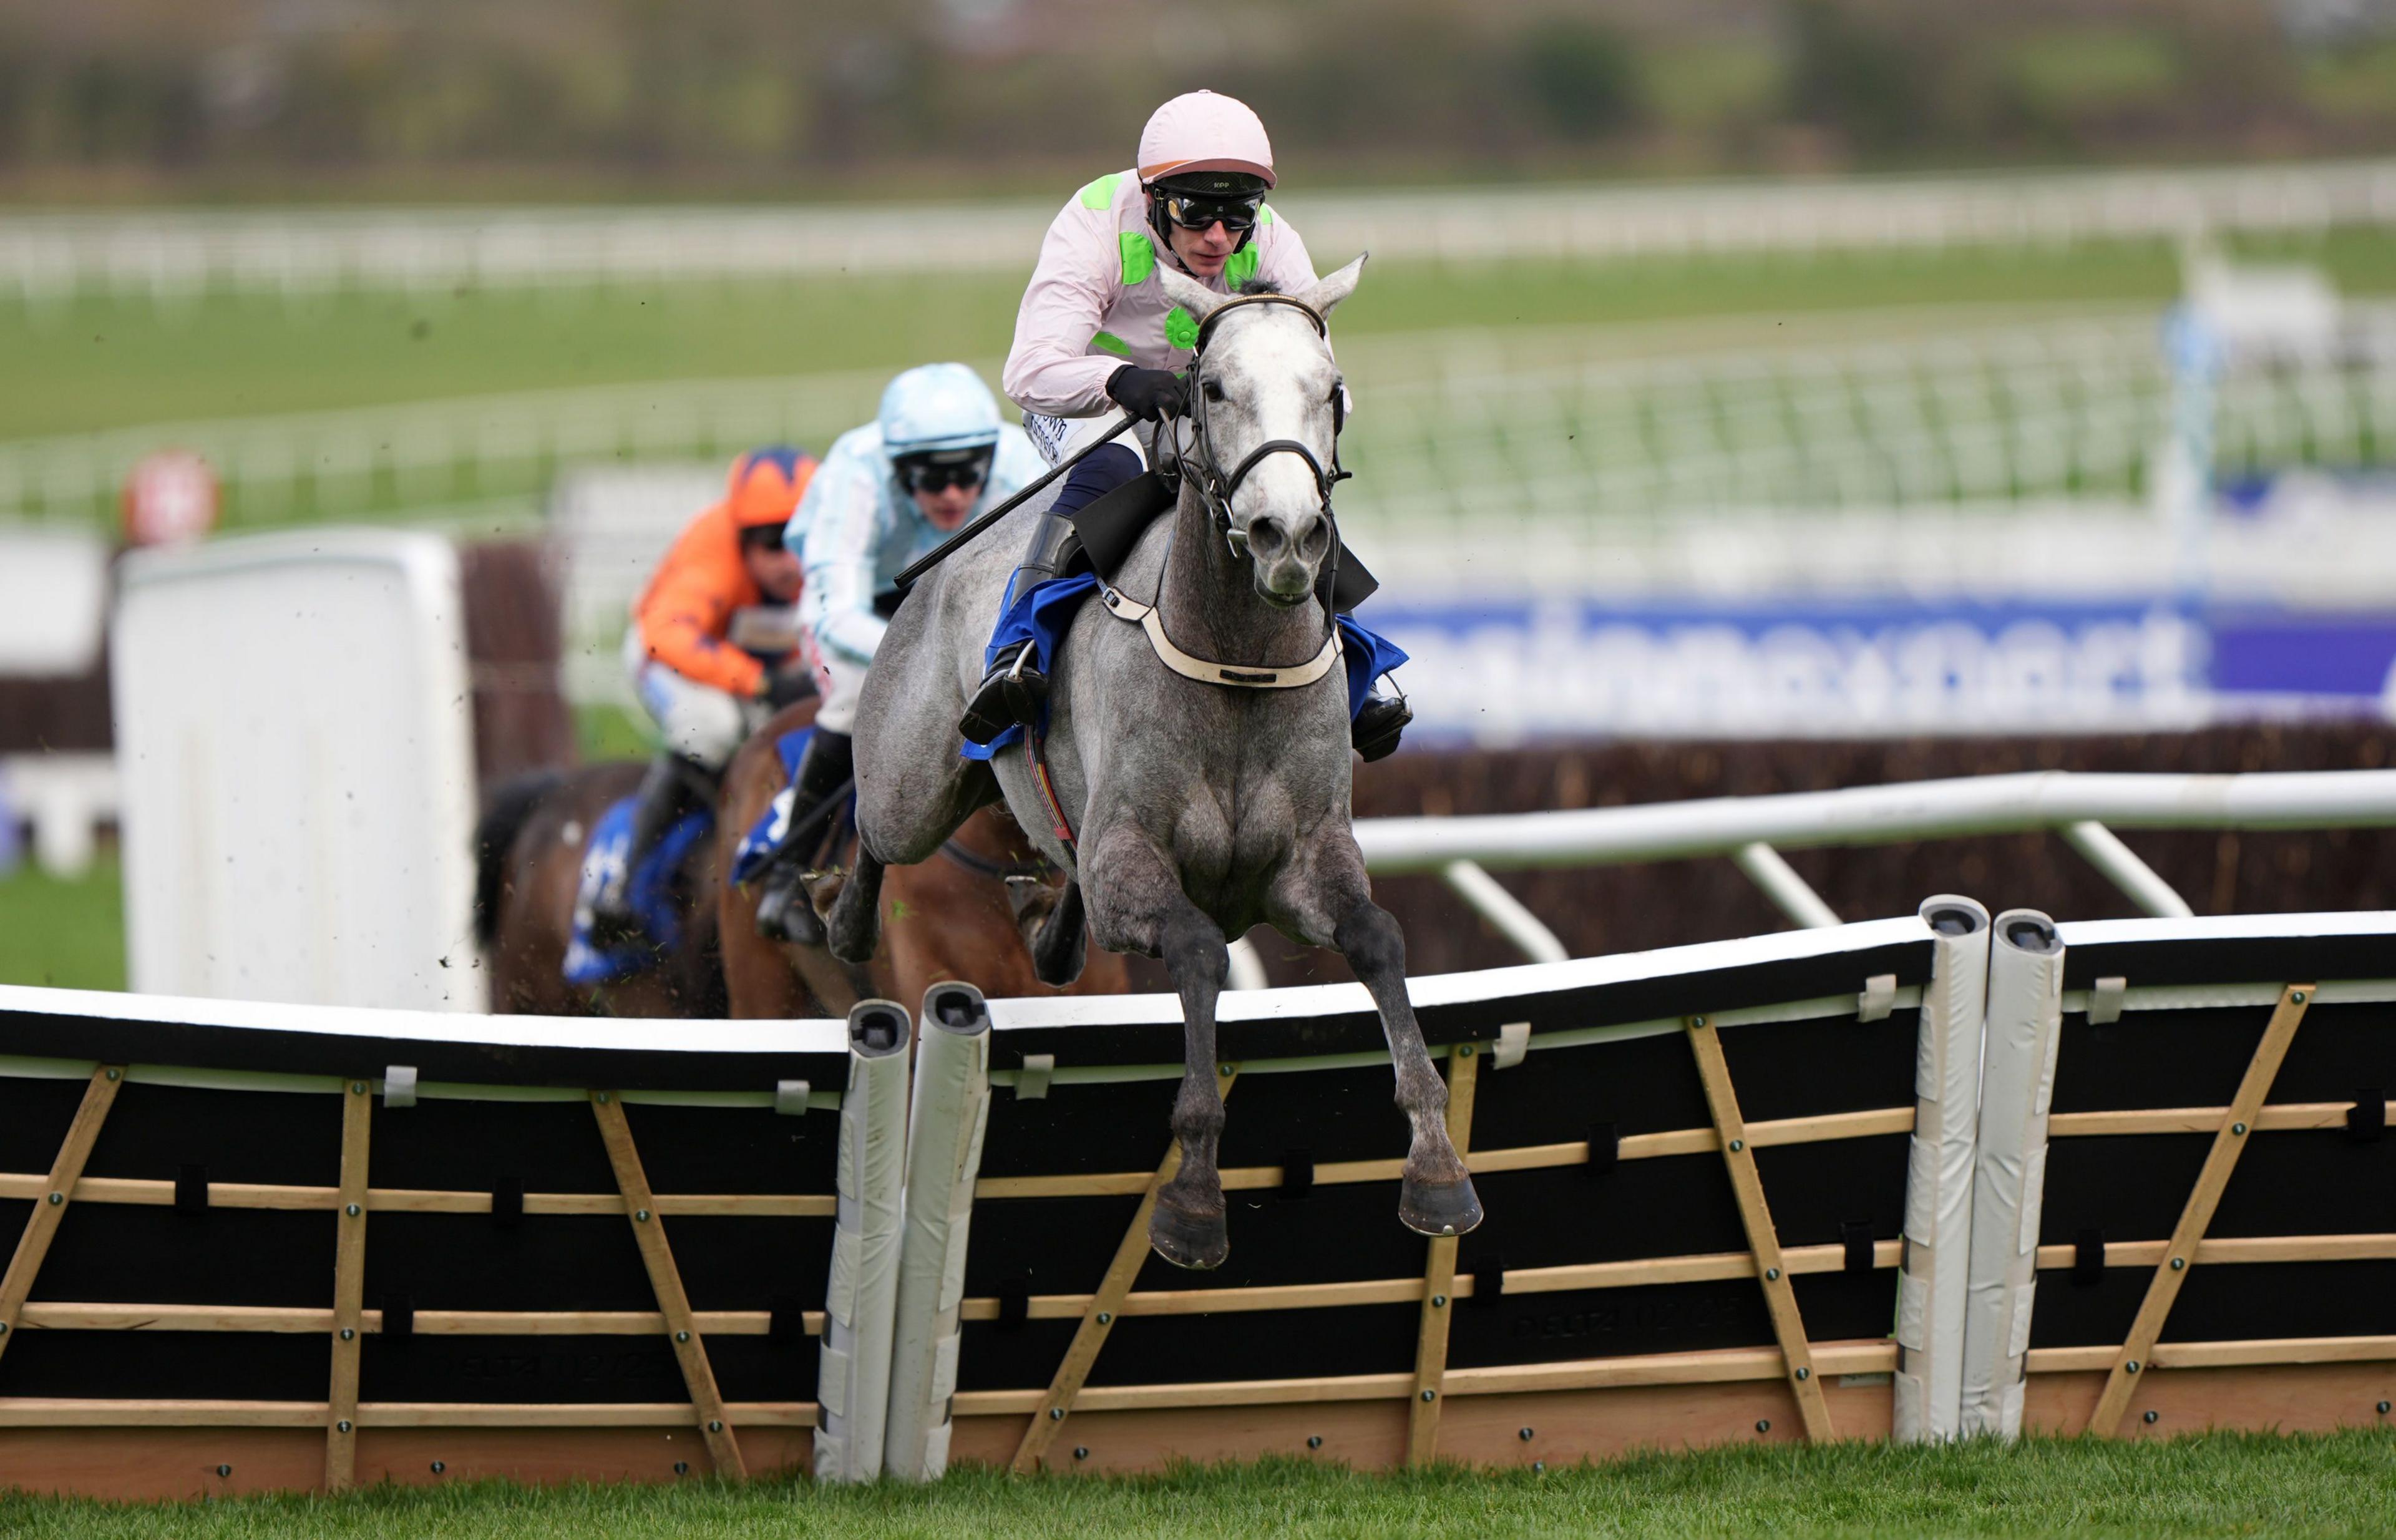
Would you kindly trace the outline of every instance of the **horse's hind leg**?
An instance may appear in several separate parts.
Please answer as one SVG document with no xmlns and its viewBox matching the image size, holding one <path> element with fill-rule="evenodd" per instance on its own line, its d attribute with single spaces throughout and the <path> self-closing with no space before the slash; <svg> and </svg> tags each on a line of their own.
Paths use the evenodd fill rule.
<svg viewBox="0 0 2396 1540">
<path fill-rule="evenodd" d="M 851 964 L 863 964 L 872 959 L 879 941 L 879 900 L 885 868 L 860 839 L 857 845 L 853 869 L 846 874 L 826 920 L 827 944 L 833 956 Z"/>
<path fill-rule="evenodd" d="M 1070 881 L 1059 890 L 1042 889 L 1018 906 L 1018 919 L 1038 981 L 1052 988 L 1066 989 L 1077 981 L 1083 972 L 1086 952 L 1086 914 L 1079 881 Z"/>
<path fill-rule="evenodd" d="M 1352 897 L 1335 928 L 1335 943 L 1371 994 L 1382 1018 L 1395 1069 L 1397 1102 L 1410 1119 L 1412 1137 L 1403 1175 L 1399 1217 L 1409 1228 L 1429 1235 L 1461 1235 L 1479 1226 L 1484 1215 L 1463 1161 L 1457 1154 L 1445 1126 L 1446 1087 L 1432 1066 L 1404 986 L 1404 938 L 1395 919 L 1361 891 Z"/>
</svg>

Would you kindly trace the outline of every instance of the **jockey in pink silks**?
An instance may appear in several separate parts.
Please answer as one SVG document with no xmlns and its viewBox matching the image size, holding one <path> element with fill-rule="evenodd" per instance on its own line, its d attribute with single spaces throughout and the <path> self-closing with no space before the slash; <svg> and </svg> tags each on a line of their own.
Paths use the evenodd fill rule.
<svg viewBox="0 0 2396 1540">
<path fill-rule="evenodd" d="M 1254 111 L 1231 98 L 1200 90 L 1172 99 L 1156 111 L 1141 134 L 1136 168 L 1104 175 L 1081 189 L 1052 221 L 1023 299 L 1003 378 L 1004 392 L 1025 411 L 1024 427 L 1033 445 L 1052 467 L 1107 432 L 1120 410 L 1157 428 L 1125 434 L 1080 460 L 1042 518 L 1000 607 L 1064 569 L 1074 554 L 1072 515 L 1147 470 L 1154 435 L 1187 409 L 1184 378 L 1199 328 L 1149 277 L 1163 261 L 1227 294 L 1254 283 L 1284 292 L 1302 292 L 1318 277 L 1303 241 L 1264 199 L 1275 183 L 1271 141 Z M 1014 724 L 1033 723 L 1047 688 L 1025 644 L 997 652 L 960 725 L 967 740 L 986 745 Z M 1351 711 L 1352 743 L 1368 762 L 1391 752 L 1412 714 L 1402 698 L 1368 694 Z"/>
</svg>

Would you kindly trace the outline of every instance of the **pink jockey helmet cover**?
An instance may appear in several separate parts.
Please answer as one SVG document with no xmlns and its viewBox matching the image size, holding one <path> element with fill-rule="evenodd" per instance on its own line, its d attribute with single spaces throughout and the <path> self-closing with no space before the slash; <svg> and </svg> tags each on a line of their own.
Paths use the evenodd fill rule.
<svg viewBox="0 0 2396 1540">
<path fill-rule="evenodd" d="M 1140 137 L 1137 165 L 1138 178 L 1143 185 L 1183 172 L 1232 171 L 1261 177 L 1269 187 L 1275 183 L 1271 144 L 1262 123 L 1251 109 L 1235 99 L 1202 89 L 1170 99 L 1153 113 Z"/>
</svg>

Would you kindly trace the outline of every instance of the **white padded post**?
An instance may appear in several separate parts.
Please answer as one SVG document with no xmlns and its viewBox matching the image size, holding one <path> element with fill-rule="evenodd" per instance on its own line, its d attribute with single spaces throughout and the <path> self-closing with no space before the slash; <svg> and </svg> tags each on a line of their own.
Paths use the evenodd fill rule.
<svg viewBox="0 0 2396 1540">
<path fill-rule="evenodd" d="M 1975 1185 L 1969 1307 L 1964 1333 L 1963 1431 L 2017 1438 L 2021 1424 L 2025 1365 L 2036 1278 L 2036 1249 L 2047 1146 L 2047 1128 L 2059 1039 L 2065 949 L 2051 920 L 2033 910 L 2009 910 L 1997 919 L 1990 972 L 1987 1042 Z"/>
<path fill-rule="evenodd" d="M 836 1185 L 837 1216 L 820 1353 L 814 1477 L 819 1481 L 845 1482 L 872 1480 L 881 1472 L 896 1295 L 910 1067 L 910 1022 L 903 1008 L 892 1002 L 869 999 L 849 1012 L 849 1080 L 842 1097 Z"/>
<path fill-rule="evenodd" d="M 1919 913 L 1936 938 L 1931 978 L 1923 992 L 1917 1042 L 1917 1117 L 1910 1150 L 1902 1256 L 1898 1278 L 1898 1361 L 1893 1382 L 1893 1438 L 1899 1442 L 1951 1439 L 1961 1427 L 1961 1372 L 1971 1234 L 1975 1135 L 1978 1111 L 1981 1040 L 1989 970 L 1990 923 L 1986 908 L 1966 897 L 1944 894 L 1924 901 Z"/>
<path fill-rule="evenodd" d="M 973 1199 L 989 1106 L 990 1017 L 980 992 L 968 983 L 946 982 L 930 987 L 923 1002 L 906 1159 L 905 1214 L 899 1256 L 883 1467 L 887 1476 L 909 1482 L 937 1480 L 945 1470 L 952 1426 L 948 1407 L 955 1387 L 960 1344 L 959 1320 Z"/>
</svg>

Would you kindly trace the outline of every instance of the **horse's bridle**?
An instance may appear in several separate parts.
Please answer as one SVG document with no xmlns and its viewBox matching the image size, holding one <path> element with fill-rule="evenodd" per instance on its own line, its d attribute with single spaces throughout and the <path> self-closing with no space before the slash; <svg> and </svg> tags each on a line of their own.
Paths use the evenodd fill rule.
<svg viewBox="0 0 2396 1540">
<path fill-rule="evenodd" d="M 1339 541 L 1332 502 L 1332 487 L 1351 475 L 1339 465 L 1338 440 L 1344 424 L 1344 390 L 1333 399 L 1334 429 L 1331 466 L 1326 470 L 1308 445 L 1293 439 L 1273 439 L 1258 445 L 1226 476 L 1221 470 L 1208 424 L 1203 381 L 1205 349 L 1214 329 L 1228 313 L 1244 306 L 1278 305 L 1295 309 L 1307 318 L 1321 338 L 1327 339 L 1327 322 L 1321 312 L 1295 297 L 1275 293 L 1237 296 L 1211 311 L 1199 325 L 1187 380 L 1194 463 L 1181 452 L 1178 434 L 1160 431 L 1159 442 L 1171 439 L 1174 472 L 1192 482 L 1215 524 L 1235 555 L 1246 554 L 1244 534 L 1231 524 L 1231 499 L 1250 471 L 1268 456 L 1285 453 L 1297 455 L 1307 464 L 1317 487 L 1321 511 L 1331 531 L 1330 570 L 1336 582 Z"/>
</svg>

